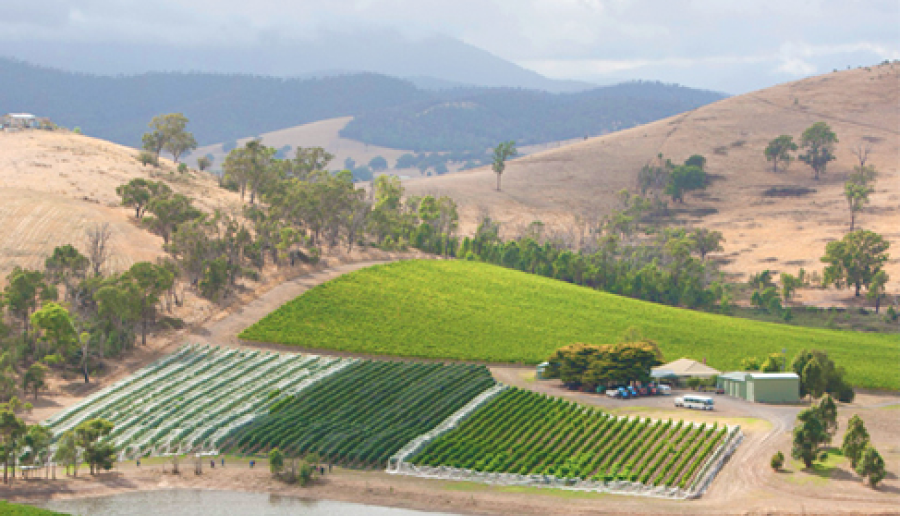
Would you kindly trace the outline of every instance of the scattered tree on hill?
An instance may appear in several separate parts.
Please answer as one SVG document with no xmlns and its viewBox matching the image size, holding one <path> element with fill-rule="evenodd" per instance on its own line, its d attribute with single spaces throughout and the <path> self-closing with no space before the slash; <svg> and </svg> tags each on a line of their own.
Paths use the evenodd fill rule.
<svg viewBox="0 0 900 516">
<path fill-rule="evenodd" d="M 706 188 L 707 176 L 703 169 L 696 166 L 686 165 L 674 167 L 669 176 L 669 181 L 664 192 L 672 197 L 673 201 L 684 203 L 684 197 L 685 193 L 695 190 Z"/>
<path fill-rule="evenodd" d="M 15 415 L 14 411 L 8 405 L 0 408 L 0 452 L 4 465 L 4 483 L 9 483 L 8 471 L 9 465 L 15 465 L 15 459 L 19 446 L 20 440 L 26 433 L 27 427 L 24 421 Z"/>
<path fill-rule="evenodd" d="M 207 156 L 202 156 L 197 159 L 197 166 L 200 171 L 204 171 L 210 168 L 214 161 L 214 157 L 210 154 L 205 155 Z"/>
<path fill-rule="evenodd" d="M 50 344 L 49 349 L 39 345 L 35 345 L 35 356 L 41 358 L 48 354 L 55 353 L 62 355 L 67 355 L 70 349 L 77 344 L 77 334 L 71 314 L 66 308 L 54 302 L 48 302 L 31 315 L 31 322 L 36 331 L 43 336 L 37 342 Z"/>
<path fill-rule="evenodd" d="M 855 289 L 855 295 L 859 297 L 862 287 L 869 288 L 872 281 L 889 257 L 887 251 L 891 245 L 882 236 L 868 230 L 859 230 L 845 235 L 842 240 L 830 242 L 826 245 L 826 255 L 821 258 L 822 262 L 828 264 L 825 269 L 823 283 L 833 285 L 838 288 L 844 288 L 852 285 Z"/>
<path fill-rule="evenodd" d="M 375 156 L 369 161 L 368 166 L 374 171 L 379 172 L 388 169 L 388 162 L 384 157 L 380 156 Z"/>
<path fill-rule="evenodd" d="M 746 357 L 741 360 L 741 366 L 742 370 L 747 371 L 760 371 L 760 362 L 758 357 Z"/>
<path fill-rule="evenodd" d="M 276 447 L 269 451 L 268 456 L 270 471 L 275 476 L 281 474 L 284 469 L 284 454 Z"/>
<path fill-rule="evenodd" d="M 855 469 L 864 450 L 869 445 L 870 439 L 869 434 L 862 419 L 858 415 L 854 415 L 849 420 L 846 432 L 845 432 L 841 449 L 842 454 L 850 460 L 851 466 Z"/>
<path fill-rule="evenodd" d="M 872 150 L 872 144 L 865 140 L 858 143 L 852 150 L 853 153 L 857 158 L 859 162 L 859 167 L 865 167 L 869 156 Z"/>
<path fill-rule="evenodd" d="M 39 271 L 24 269 L 17 266 L 8 275 L 3 298 L 8 309 L 11 312 L 21 320 L 25 343 L 29 342 L 29 329 L 32 314 L 39 306 L 41 302 L 55 300 L 57 296 L 57 291 L 51 283 L 47 282 L 43 273 Z"/>
<path fill-rule="evenodd" d="M 835 134 L 825 122 L 817 122 L 804 131 L 801 140 L 801 146 L 806 152 L 798 156 L 799 159 L 811 167 L 814 172 L 814 179 L 818 180 L 821 175 L 825 173 L 827 163 L 835 159 L 833 152 L 835 143 L 839 142 Z"/>
<path fill-rule="evenodd" d="M 135 210 L 135 219 L 141 220 L 149 202 L 153 199 L 167 197 L 172 194 L 172 190 L 168 185 L 161 181 L 156 182 L 142 178 L 135 178 L 125 184 L 118 186 L 116 189 L 117 194 L 122 198 L 122 205 L 128 207 L 133 207 Z"/>
<path fill-rule="evenodd" d="M 297 147 L 294 159 L 290 161 L 290 171 L 284 177 L 289 178 L 293 177 L 303 180 L 307 180 L 314 172 L 318 172 L 326 170 L 330 162 L 334 159 L 334 155 L 326 151 L 321 147 L 308 147 L 310 148 Z"/>
<path fill-rule="evenodd" d="M 854 231 L 856 214 L 863 209 L 865 205 L 869 203 L 869 195 L 875 192 L 874 185 L 876 175 L 875 168 L 871 166 L 858 166 L 845 183 L 844 188 L 844 194 L 849 206 L 851 213 L 851 220 L 850 231 Z"/>
<path fill-rule="evenodd" d="M 765 154 L 766 160 L 772 162 L 773 166 L 773 172 L 777 174 L 779 163 L 783 163 L 785 169 L 794 158 L 790 153 L 798 149 L 797 144 L 793 141 L 793 137 L 789 135 L 781 135 L 769 142 L 765 150 Z"/>
<path fill-rule="evenodd" d="M 496 190 L 500 192 L 501 186 L 501 178 L 506 166 L 506 162 L 508 159 L 516 156 L 518 152 L 514 141 L 507 141 L 499 143 L 495 149 L 494 147 L 493 156 L 492 169 L 497 177 L 497 185 Z"/>
<path fill-rule="evenodd" d="M 820 398 L 825 391 L 827 383 L 826 374 L 822 365 L 819 361 L 817 357 L 812 357 L 804 366 L 800 375 L 801 383 L 806 392 L 813 398 Z"/>
<path fill-rule="evenodd" d="M 91 475 L 99 473 L 101 468 L 108 470 L 112 468 L 116 458 L 116 450 L 112 444 L 102 439 L 112 432 L 114 425 L 110 421 L 98 418 L 82 422 L 74 428 L 75 444 L 82 449 L 83 458 L 89 465 Z"/>
<path fill-rule="evenodd" d="M 188 120 L 182 113 L 172 113 L 153 117 L 149 125 L 151 131 L 144 134 L 142 140 L 144 149 L 154 154 L 155 161 L 158 165 L 160 152 L 165 150 L 172 154 L 176 163 L 184 152 L 194 149 L 197 145 L 193 135 L 185 130 Z"/>
<path fill-rule="evenodd" d="M 793 429 L 792 450 L 792 458 L 803 461 L 806 469 L 811 468 L 814 461 L 818 459 L 820 447 L 829 439 L 823 422 L 818 411 L 814 408 L 809 408 L 799 413 L 797 417 L 799 424 Z"/>
<path fill-rule="evenodd" d="M 837 416 L 837 407 L 832 397 L 828 394 L 825 394 L 815 407 L 818 412 L 828 435 L 828 439 L 825 443 L 830 443 L 832 438 L 838 427 Z"/>
<path fill-rule="evenodd" d="M 687 166 L 694 166 L 704 171 L 707 160 L 704 156 L 698 154 L 694 154 L 685 160 L 684 165 Z"/>
<path fill-rule="evenodd" d="M 143 222 L 146 227 L 163 238 L 165 244 L 169 243 L 172 233 L 177 229 L 178 225 L 201 216 L 201 212 L 192 206 L 191 199 L 181 194 L 175 194 L 170 197 L 160 197 L 152 199 L 147 206 L 147 212 L 151 213 L 153 217 L 144 217 Z"/>
<path fill-rule="evenodd" d="M 94 224 L 87 228 L 85 233 L 87 248 L 87 255 L 94 277 L 99 277 L 103 267 L 109 259 L 112 253 L 110 242 L 112 238 L 112 231 L 108 222 Z"/>
<path fill-rule="evenodd" d="M 800 396 L 803 397 L 813 393 L 827 392 L 843 402 L 852 402 L 854 395 L 853 388 L 844 381 L 844 367 L 837 367 L 824 351 L 818 350 L 808 350 L 804 349 L 799 352 L 792 361 L 791 368 L 800 378 Z M 816 362 L 818 368 L 822 370 L 825 381 L 824 389 L 820 390 L 821 386 L 817 382 L 821 381 L 819 375 L 812 370 L 808 379 L 805 375 L 806 369 L 811 361 Z"/>
<path fill-rule="evenodd" d="M 887 282 L 889 278 L 887 274 L 884 270 L 879 270 L 872 278 L 868 288 L 867 297 L 875 303 L 875 310 L 876 314 L 879 312 L 881 301 L 885 296 Z"/>
<path fill-rule="evenodd" d="M 148 262 L 137 262 L 123 276 L 123 280 L 131 283 L 136 294 L 137 311 L 140 316 L 142 345 L 146 345 L 147 326 L 156 316 L 156 311 L 161 295 L 172 287 L 174 280 L 173 274 L 165 267 Z"/>
<path fill-rule="evenodd" d="M 57 447 L 54 456 L 55 461 L 64 465 L 67 476 L 71 467 L 74 475 L 77 476 L 77 471 L 79 462 L 78 460 L 79 456 L 77 443 L 74 431 L 71 430 L 64 433 L 57 442 Z"/>
<path fill-rule="evenodd" d="M 46 380 L 46 376 L 48 369 L 46 366 L 39 362 L 35 362 L 28 368 L 23 376 L 23 383 L 22 387 L 24 392 L 33 391 L 35 400 L 37 399 L 39 391 L 47 387 Z"/>
<path fill-rule="evenodd" d="M 781 273 L 780 278 L 782 289 L 782 296 L 785 302 L 789 302 L 792 298 L 797 289 L 803 285 L 802 280 L 797 276 L 792 275 L 788 273 Z"/>
<path fill-rule="evenodd" d="M 55 248 L 51 256 L 45 259 L 45 274 L 48 281 L 55 285 L 63 284 L 65 291 L 66 300 L 79 303 L 78 295 L 80 291 L 77 287 L 86 277 L 90 264 L 90 260 L 71 245 L 63 245 Z"/>
<path fill-rule="evenodd" d="M 24 463 L 32 466 L 36 466 L 43 463 L 49 467 L 49 463 L 48 458 L 51 445 L 53 441 L 53 433 L 47 428 L 38 424 L 28 426 L 25 434 L 22 439 L 22 443 L 26 451 L 21 458 Z"/>
<path fill-rule="evenodd" d="M 700 254 L 701 260 L 704 260 L 709 253 L 722 252 L 723 248 L 721 244 L 725 240 L 721 232 L 710 230 L 706 228 L 698 228 L 691 233 L 690 237 L 694 242 L 695 249 Z"/>
<path fill-rule="evenodd" d="M 784 464 L 785 459 L 784 455 L 781 451 L 777 451 L 770 460 L 770 464 L 773 470 L 777 472 L 780 471 Z"/>
<path fill-rule="evenodd" d="M 781 353 L 770 353 L 760 367 L 761 372 L 768 373 L 778 372 L 782 370 L 784 365 L 785 365 L 786 359 Z"/>
<path fill-rule="evenodd" d="M 868 444 L 862 452 L 855 469 L 858 474 L 865 479 L 868 478 L 869 487 L 875 488 L 879 482 L 885 478 L 886 474 L 884 460 L 877 451 L 871 444 Z"/>
<path fill-rule="evenodd" d="M 601 385 L 623 384 L 632 381 L 649 382 L 651 369 L 662 363 L 661 354 L 656 343 L 648 341 L 622 343 L 611 345 L 598 345 L 574 344 L 561 348 L 550 357 L 547 372 L 548 378 L 558 378 L 568 385 L 593 389 Z"/>
</svg>

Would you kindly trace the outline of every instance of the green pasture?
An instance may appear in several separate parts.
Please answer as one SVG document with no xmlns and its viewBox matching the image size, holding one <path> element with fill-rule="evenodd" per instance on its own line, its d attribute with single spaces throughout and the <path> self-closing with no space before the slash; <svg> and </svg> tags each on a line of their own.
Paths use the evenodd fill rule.
<svg viewBox="0 0 900 516">
<path fill-rule="evenodd" d="M 2 500 L 0 500 L 0 514 L 7 516 L 63 516 L 67 513 L 61 513 L 38 508 L 28 505 L 13 504 L 13 503 Z"/>
<path fill-rule="evenodd" d="M 738 369 L 742 358 L 787 350 L 789 358 L 804 348 L 824 349 L 847 373 L 847 379 L 856 386 L 900 390 L 900 378 L 894 365 L 900 362 L 900 335 L 867 333 L 808 328 L 742 319 L 670 307 L 609 294 L 551 279 L 481 263 L 462 261 L 415 260 L 377 266 L 350 273 L 315 288 L 289 302 L 241 333 L 242 339 L 356 353 L 506 363 L 536 364 L 544 360 L 558 347 L 573 343 L 614 343 L 630 327 L 639 328 L 645 337 L 657 341 L 667 361 L 683 357 L 706 360 L 710 366 L 725 371 Z"/>
</svg>

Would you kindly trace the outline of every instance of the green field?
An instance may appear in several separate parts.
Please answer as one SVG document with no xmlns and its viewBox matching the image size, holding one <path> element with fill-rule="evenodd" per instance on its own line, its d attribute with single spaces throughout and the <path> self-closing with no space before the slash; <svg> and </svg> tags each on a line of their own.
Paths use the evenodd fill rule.
<svg viewBox="0 0 900 516">
<path fill-rule="evenodd" d="M 38 508 L 27 505 L 14 504 L 6 501 L 0 500 L 0 515 L 7 516 L 63 516 L 67 513 L 61 513 Z"/>
<path fill-rule="evenodd" d="M 272 407 L 272 413 L 256 420 L 230 437 L 225 447 L 246 453 L 265 452 L 276 447 L 291 455 L 315 452 L 330 462 L 349 465 L 384 466 L 388 458 L 409 441 L 439 425 L 444 419 L 467 404 L 473 398 L 495 384 L 490 372 L 484 366 L 465 364 L 446 365 L 434 363 L 359 361 L 293 396 L 285 398 Z"/>
<path fill-rule="evenodd" d="M 492 473 L 515 473 L 521 475 L 547 475 L 559 478 L 588 479 L 607 482 L 622 480 L 650 485 L 689 488 L 698 479 L 705 461 L 723 441 L 727 430 L 717 425 L 694 425 L 678 422 L 638 418 L 614 417 L 595 408 L 587 408 L 574 402 L 517 389 L 509 389 L 479 409 L 459 427 L 433 441 L 410 460 L 413 464 L 436 467 L 445 466 Z"/>
<path fill-rule="evenodd" d="M 621 297 L 537 276 L 476 262 L 423 260 L 398 262 L 353 272 L 317 287 L 286 304 L 240 334 L 241 339 L 295 345 L 310 349 L 327 349 L 369 354 L 533 364 L 543 361 L 557 348 L 575 342 L 602 344 L 616 342 L 626 329 L 637 326 L 643 335 L 658 342 L 667 361 L 689 356 L 724 371 L 738 369 L 742 358 L 787 350 L 789 358 L 804 348 L 824 349 L 847 373 L 847 379 L 856 386 L 900 390 L 900 378 L 891 364 L 900 363 L 900 336 L 816 329 L 753 321 L 669 307 Z"/>
</svg>

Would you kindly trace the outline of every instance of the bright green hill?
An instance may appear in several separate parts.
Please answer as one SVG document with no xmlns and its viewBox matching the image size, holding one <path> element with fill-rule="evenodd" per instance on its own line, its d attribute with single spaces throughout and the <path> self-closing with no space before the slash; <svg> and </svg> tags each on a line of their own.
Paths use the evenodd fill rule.
<svg viewBox="0 0 900 516">
<path fill-rule="evenodd" d="M 741 358 L 786 350 L 790 358 L 802 348 L 825 349 L 838 365 L 846 367 L 849 382 L 862 387 L 900 389 L 895 365 L 900 362 L 900 338 L 894 335 L 833 331 L 759 322 L 663 306 L 608 294 L 550 279 L 476 262 L 423 260 L 401 262 L 364 269 L 322 284 L 278 309 L 239 335 L 243 339 L 370 354 L 536 364 L 557 348 L 575 342 L 604 344 L 616 341 L 628 327 L 638 327 L 646 337 L 658 341 L 667 361 L 683 357 L 703 359 L 720 370 L 738 369 Z"/>
<path fill-rule="evenodd" d="M 7 516 L 64 516 L 66 513 L 60 513 L 25 505 L 14 504 L 6 501 L 0 500 L 0 514 Z"/>
</svg>

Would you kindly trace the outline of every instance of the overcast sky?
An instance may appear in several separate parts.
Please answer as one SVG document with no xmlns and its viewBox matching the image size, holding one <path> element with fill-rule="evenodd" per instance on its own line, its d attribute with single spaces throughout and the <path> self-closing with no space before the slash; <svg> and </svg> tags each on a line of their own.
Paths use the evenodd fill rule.
<svg viewBox="0 0 900 516">
<path fill-rule="evenodd" d="M 900 1 L 896 0 L 670 0 L 315 0 L 3 0 L 0 4 L 0 44 L 30 40 L 57 43 L 145 43 L 162 41 L 176 47 L 230 48 L 276 41 L 280 43 L 336 36 L 345 31 L 398 31 L 412 40 L 435 35 L 448 35 L 550 77 L 606 83 L 622 79 L 655 79 L 735 93 L 819 73 L 900 58 Z"/>
</svg>

